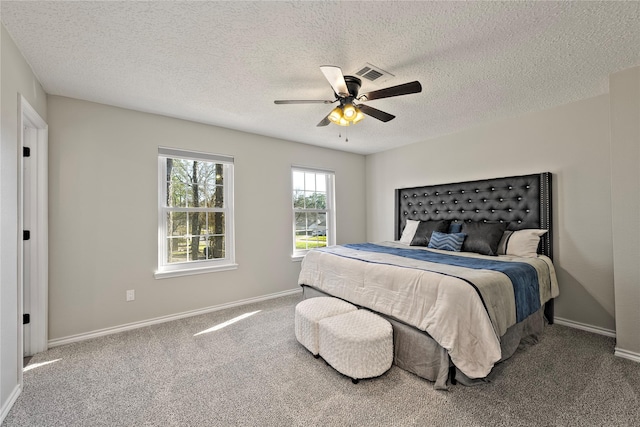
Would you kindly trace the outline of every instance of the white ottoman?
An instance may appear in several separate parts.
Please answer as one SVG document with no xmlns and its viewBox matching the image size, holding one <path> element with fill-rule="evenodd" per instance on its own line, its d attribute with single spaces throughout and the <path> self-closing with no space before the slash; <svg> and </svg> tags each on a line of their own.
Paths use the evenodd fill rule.
<svg viewBox="0 0 640 427">
<path fill-rule="evenodd" d="M 298 303 L 295 309 L 295 333 L 296 339 L 312 353 L 316 357 L 318 357 L 318 322 L 323 319 L 353 311 L 357 311 L 357 307 L 342 300 L 330 297 L 315 297 L 304 300 Z"/>
<path fill-rule="evenodd" d="M 328 363 L 339 372 L 351 378 L 353 382 L 357 383 L 359 379 L 375 377 L 383 374 L 391 367 L 393 360 L 393 333 L 391 324 L 381 317 L 367 310 L 359 310 L 323 319 L 319 323 L 319 354 Z"/>
</svg>

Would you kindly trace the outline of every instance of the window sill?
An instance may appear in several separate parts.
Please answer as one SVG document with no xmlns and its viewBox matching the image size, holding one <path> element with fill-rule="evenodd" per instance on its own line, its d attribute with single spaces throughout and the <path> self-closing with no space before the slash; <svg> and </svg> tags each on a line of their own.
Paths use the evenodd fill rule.
<svg viewBox="0 0 640 427">
<path fill-rule="evenodd" d="M 154 279 L 161 279 L 184 276 L 202 274 L 214 272 L 233 270 L 238 269 L 238 264 L 224 264 L 226 265 L 204 267 L 200 268 L 193 268 L 177 270 L 169 271 L 158 271 L 154 272 Z"/>
<path fill-rule="evenodd" d="M 306 254 L 302 254 L 300 255 L 292 255 L 291 258 L 292 262 L 301 262 L 305 255 Z"/>
</svg>

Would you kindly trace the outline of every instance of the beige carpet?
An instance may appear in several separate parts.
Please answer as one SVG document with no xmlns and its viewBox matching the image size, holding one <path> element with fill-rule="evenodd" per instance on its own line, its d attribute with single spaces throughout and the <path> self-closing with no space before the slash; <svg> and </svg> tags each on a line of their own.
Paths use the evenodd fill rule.
<svg viewBox="0 0 640 427">
<path fill-rule="evenodd" d="M 33 357 L 24 374 L 24 390 L 2 426 L 410 426 L 640 426 L 640 364 L 612 356 L 615 340 L 557 325 L 549 326 L 538 344 L 518 351 L 511 360 L 496 367 L 497 373 L 493 382 L 474 387 L 454 386 L 447 392 L 433 390 L 433 384 L 396 367 L 381 377 L 356 384 L 337 373 L 322 360 L 313 358 L 295 339 L 293 329 L 294 308 L 301 296 L 295 295 L 226 310 L 51 349 Z"/>
</svg>

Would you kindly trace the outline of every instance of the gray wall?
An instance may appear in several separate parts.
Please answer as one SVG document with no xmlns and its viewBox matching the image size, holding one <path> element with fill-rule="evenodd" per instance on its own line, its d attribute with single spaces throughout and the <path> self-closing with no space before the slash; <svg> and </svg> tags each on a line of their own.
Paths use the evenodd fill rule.
<svg viewBox="0 0 640 427">
<path fill-rule="evenodd" d="M 640 361 L 640 190 L 640 66 L 613 74 L 610 79 L 611 109 L 612 124 L 611 129 L 612 187 L 615 296 L 617 342 L 616 347 L 616 354 Z"/>
<path fill-rule="evenodd" d="M 365 240 L 365 156 L 326 149 L 175 119 L 51 95 L 48 102 L 50 132 L 49 137 L 49 231 L 50 266 L 49 289 L 49 337 L 53 340 L 121 325 L 296 289 L 300 263 L 292 261 L 291 164 L 335 170 L 338 244 Z M 173 147 L 235 156 L 235 221 L 237 270 L 157 280 L 152 276 L 157 266 L 157 146 Z M 125 302 L 125 292 L 129 289 L 136 289 L 136 301 Z"/>
<path fill-rule="evenodd" d="M 554 259 L 560 284 L 560 294 L 556 306 L 556 316 L 571 321 L 612 331 L 615 327 L 611 214 L 611 189 L 609 95 L 597 97 L 522 116 L 496 122 L 480 127 L 425 141 L 367 157 L 367 239 L 373 241 L 393 239 L 393 209 L 395 188 L 525 174 L 548 171 L 553 172 Z"/>
<path fill-rule="evenodd" d="M 39 83 L 3 25 L 0 24 L 1 80 L 1 109 L 0 182 L 0 413 L 8 409 L 9 399 L 16 396 L 21 368 L 21 357 L 19 353 L 18 332 L 19 328 L 17 311 L 18 303 L 18 260 L 17 256 L 18 240 L 18 208 L 17 204 L 18 174 L 18 93 L 22 94 L 43 119 L 47 119 L 46 95 Z"/>
</svg>

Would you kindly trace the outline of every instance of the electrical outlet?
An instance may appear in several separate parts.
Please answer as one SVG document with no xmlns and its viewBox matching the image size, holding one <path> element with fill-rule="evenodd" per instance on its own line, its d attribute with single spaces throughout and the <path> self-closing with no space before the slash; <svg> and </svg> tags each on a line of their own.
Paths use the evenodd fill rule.
<svg viewBox="0 0 640 427">
<path fill-rule="evenodd" d="M 135 290 L 127 290 L 126 293 L 126 301 L 131 301 L 135 300 Z"/>
</svg>

